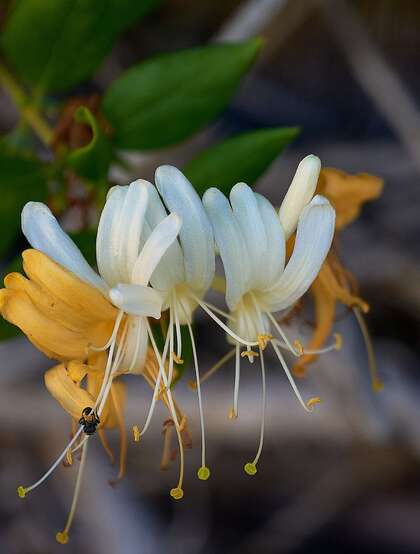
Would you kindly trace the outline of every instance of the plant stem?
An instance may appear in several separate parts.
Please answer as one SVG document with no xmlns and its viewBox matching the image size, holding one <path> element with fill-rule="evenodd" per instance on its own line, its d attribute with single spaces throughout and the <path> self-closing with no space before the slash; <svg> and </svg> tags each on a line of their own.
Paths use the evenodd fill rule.
<svg viewBox="0 0 420 554">
<path fill-rule="evenodd" d="M 53 136 L 53 131 L 36 108 L 30 105 L 28 97 L 6 68 L 0 63 L 0 82 L 18 109 L 23 120 L 30 125 L 30 126 L 43 143 L 47 146 L 50 144 Z"/>
</svg>

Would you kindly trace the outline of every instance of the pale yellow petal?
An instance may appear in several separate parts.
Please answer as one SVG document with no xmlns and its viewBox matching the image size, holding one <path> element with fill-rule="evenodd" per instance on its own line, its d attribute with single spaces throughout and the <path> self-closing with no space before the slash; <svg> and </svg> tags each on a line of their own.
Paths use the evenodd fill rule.
<svg viewBox="0 0 420 554">
<path fill-rule="evenodd" d="M 84 408 L 89 407 L 93 407 L 94 403 L 94 397 L 85 390 L 81 388 L 71 379 L 64 364 L 60 364 L 47 371 L 44 376 L 46 386 L 51 395 L 57 400 L 64 410 L 76 420 L 80 418 Z"/>
<path fill-rule="evenodd" d="M 24 332 L 37 348 L 44 352 L 47 356 L 61 360 L 66 360 L 77 359 L 81 360 L 85 359 L 88 349 L 88 340 L 80 334 L 65 327 L 57 323 L 51 324 L 50 320 L 36 308 L 26 293 L 7 289 L 0 289 L 0 310 L 4 319 L 17 326 Z"/>
</svg>

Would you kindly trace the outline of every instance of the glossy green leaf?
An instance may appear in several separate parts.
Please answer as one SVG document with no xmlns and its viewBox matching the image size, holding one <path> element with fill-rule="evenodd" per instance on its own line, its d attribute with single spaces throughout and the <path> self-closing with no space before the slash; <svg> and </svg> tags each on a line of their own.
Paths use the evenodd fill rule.
<svg viewBox="0 0 420 554">
<path fill-rule="evenodd" d="M 139 150 L 165 147 L 187 138 L 216 117 L 226 105 L 235 91 L 241 78 L 253 62 L 261 45 L 260 38 L 241 43 L 214 45 L 175 52 L 154 57 L 130 69 L 114 82 L 104 95 L 103 110 L 114 131 L 115 142 L 118 147 Z"/>
<path fill-rule="evenodd" d="M 157 2 L 156 0 L 17 0 L 5 26 L 2 43 L 6 55 L 23 78 L 43 90 L 54 91 L 65 90 L 88 78 L 96 69 L 112 48 L 120 31 L 141 16 Z"/>
<path fill-rule="evenodd" d="M 80 175 L 94 181 L 102 179 L 107 176 L 113 153 L 111 143 L 101 130 L 95 117 L 88 108 L 82 106 L 77 109 L 75 116 L 76 121 L 87 124 L 91 128 L 92 136 L 91 141 L 85 146 L 72 151 L 67 158 L 67 163 Z"/>
<path fill-rule="evenodd" d="M 228 194 L 233 186 L 238 182 L 245 182 L 252 186 L 284 148 L 297 136 L 299 129 L 285 127 L 281 128 L 272 128 L 249 132 L 237 135 L 202 152 L 187 165 L 183 170 L 201 196 L 207 188 L 214 186 Z"/>
<path fill-rule="evenodd" d="M 47 193 L 47 182 L 43 170 L 42 164 L 35 158 L 24 157 L 2 145 L 0 148 L 0 211 L 0 259 L 6 255 L 15 241 L 20 229 L 20 214 L 24 204 L 30 200 L 41 201 L 45 200 Z"/>
</svg>

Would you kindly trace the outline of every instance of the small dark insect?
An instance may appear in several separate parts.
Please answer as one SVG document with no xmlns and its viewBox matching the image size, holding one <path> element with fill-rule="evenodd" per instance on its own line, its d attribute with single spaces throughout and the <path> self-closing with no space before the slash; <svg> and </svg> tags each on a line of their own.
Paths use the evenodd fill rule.
<svg viewBox="0 0 420 554">
<path fill-rule="evenodd" d="M 95 412 L 91 407 L 87 407 L 83 409 L 81 418 L 79 420 L 79 424 L 83 426 L 83 430 L 86 435 L 93 435 L 96 431 L 97 426 L 100 422 L 99 418 Z"/>
</svg>

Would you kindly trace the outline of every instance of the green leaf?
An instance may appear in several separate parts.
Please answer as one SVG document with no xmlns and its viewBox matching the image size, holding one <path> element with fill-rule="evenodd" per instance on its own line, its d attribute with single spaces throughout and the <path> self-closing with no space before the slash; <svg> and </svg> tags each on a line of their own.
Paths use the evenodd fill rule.
<svg viewBox="0 0 420 554">
<path fill-rule="evenodd" d="M 96 119 L 88 108 L 82 106 L 77 109 L 75 116 L 76 122 L 88 124 L 92 132 L 92 140 L 85 146 L 72 151 L 67 158 L 67 163 L 80 175 L 94 181 L 100 180 L 106 178 L 112 158 L 113 154 L 111 143 L 101 130 Z"/>
<path fill-rule="evenodd" d="M 164 147 L 187 138 L 216 117 L 224 108 L 235 91 L 241 78 L 253 62 L 261 45 L 261 39 L 254 39 L 246 42 L 234 44 L 214 45 L 175 52 L 154 57 L 130 69 L 119 78 L 115 80 L 105 94 L 103 105 L 103 110 L 114 131 L 115 144 L 119 147 L 129 149 L 150 149 Z"/>
<path fill-rule="evenodd" d="M 20 335 L 21 333 L 20 329 L 16 326 L 3 319 L 0 314 L 0 341 L 9 339 Z M 12 272 L 23 272 L 22 256 L 18 256 L 11 261 L 1 273 L 1 278 L 0 286 L 3 286 L 4 277 L 8 274 Z"/>
<path fill-rule="evenodd" d="M 20 214 L 24 204 L 30 200 L 41 201 L 45 200 L 47 193 L 47 182 L 43 170 L 43 166 L 37 159 L 23 156 L 1 145 L 0 148 L 0 211 L 0 258 L 5 256 L 15 241 L 20 229 Z"/>
<path fill-rule="evenodd" d="M 245 182 L 252 186 L 284 148 L 298 135 L 300 129 L 284 127 L 266 129 L 239 134 L 202 152 L 187 165 L 184 171 L 200 195 L 203 195 L 207 188 L 214 186 L 228 194 L 233 186 L 238 182 Z"/>
<path fill-rule="evenodd" d="M 99 65 L 112 48 L 120 31 L 143 14 L 155 4 L 157 0 L 17 0 L 5 26 L 2 42 L 5 53 L 22 77 L 41 90 L 54 91 L 66 90 L 89 77 Z"/>
</svg>

